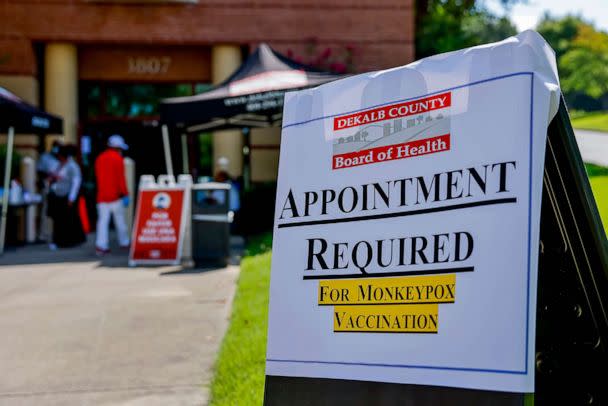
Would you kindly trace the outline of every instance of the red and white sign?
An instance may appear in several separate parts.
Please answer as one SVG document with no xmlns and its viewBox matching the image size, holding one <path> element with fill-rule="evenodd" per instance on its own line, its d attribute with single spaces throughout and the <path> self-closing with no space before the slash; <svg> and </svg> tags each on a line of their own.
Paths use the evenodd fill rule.
<svg viewBox="0 0 608 406">
<path fill-rule="evenodd" d="M 395 103 L 338 116 L 333 119 L 333 145 L 332 170 L 340 169 L 431 154 L 450 150 L 450 108 L 452 104 L 452 92 L 443 92 L 436 95 Z"/>
<path fill-rule="evenodd" d="M 386 120 L 398 118 L 425 113 L 431 111 L 450 107 L 451 103 L 451 92 L 447 92 L 415 100 L 393 104 L 342 116 L 334 118 L 334 131 L 340 130 Z"/>
<path fill-rule="evenodd" d="M 140 263 L 157 264 L 178 263 L 181 258 L 182 239 L 185 223 L 184 215 L 186 200 L 186 191 L 182 188 L 161 188 L 163 189 L 143 190 L 139 192 L 130 258 L 130 264 Z"/>
<path fill-rule="evenodd" d="M 430 138 L 416 140 L 394 145 L 383 146 L 371 149 L 367 149 L 333 156 L 333 169 L 346 168 L 368 164 L 412 157 L 450 150 L 450 133 Z"/>
</svg>

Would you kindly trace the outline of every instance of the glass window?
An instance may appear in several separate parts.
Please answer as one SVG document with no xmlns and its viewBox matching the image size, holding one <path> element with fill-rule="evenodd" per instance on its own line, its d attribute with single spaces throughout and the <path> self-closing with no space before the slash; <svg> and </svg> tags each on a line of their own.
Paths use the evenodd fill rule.
<svg viewBox="0 0 608 406">
<path fill-rule="evenodd" d="M 199 94 L 209 90 L 213 87 L 213 85 L 206 83 L 196 83 L 194 87 L 194 94 Z"/>
<path fill-rule="evenodd" d="M 211 88 L 211 84 L 201 83 L 153 84 L 130 84 L 109 82 L 105 83 L 85 83 L 81 84 L 81 93 L 87 105 L 81 107 L 81 113 L 86 115 L 85 119 L 89 119 L 102 117 L 107 118 L 132 118 L 156 116 L 159 114 L 159 104 L 163 98 L 188 96 L 205 91 Z"/>
<path fill-rule="evenodd" d="M 101 111 L 100 107 L 101 107 L 100 97 L 101 91 L 99 85 L 89 85 L 91 86 L 86 86 L 83 92 L 86 105 L 84 114 L 85 113 L 87 117 L 95 117 L 100 115 Z M 81 99 L 83 98 L 81 95 Z"/>
</svg>

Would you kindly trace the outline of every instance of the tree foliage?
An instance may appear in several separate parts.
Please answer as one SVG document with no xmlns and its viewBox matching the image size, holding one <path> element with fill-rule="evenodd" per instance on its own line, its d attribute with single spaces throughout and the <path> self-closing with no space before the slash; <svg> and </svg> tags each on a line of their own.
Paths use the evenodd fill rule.
<svg viewBox="0 0 608 406">
<path fill-rule="evenodd" d="M 597 30 L 593 25 L 577 15 L 568 15 L 557 18 L 546 13 L 538 25 L 537 30 L 555 50 L 561 79 L 562 90 L 570 102 L 576 104 L 575 108 L 591 108 L 603 100 L 604 106 L 608 107 L 608 33 Z M 492 14 L 485 7 L 484 0 L 417 0 L 416 37 L 416 51 L 419 58 L 503 39 L 516 33 L 515 28 L 507 17 L 500 17 Z M 524 2 L 528 0 L 500 0 L 506 9 L 519 2 Z"/>
<path fill-rule="evenodd" d="M 557 59 L 561 58 L 571 47 L 574 40 L 578 33 L 579 27 L 589 24 L 579 16 L 573 15 L 569 15 L 559 18 L 552 17 L 550 14 L 546 13 L 538 24 L 536 29 L 552 47 L 555 50 Z"/>
<path fill-rule="evenodd" d="M 416 51 L 418 57 L 423 57 L 464 48 L 489 42 L 501 40 L 516 33 L 516 29 L 508 18 L 495 16 L 485 9 L 482 2 L 471 0 L 418 0 L 417 5 L 417 16 Z M 523 0 L 501 0 L 502 4 L 506 7 Z"/>
<path fill-rule="evenodd" d="M 570 49 L 565 52 L 559 60 L 559 64 L 562 71 L 562 79 L 561 83 L 562 89 L 566 92 L 579 92 L 598 99 L 608 93 L 608 33 L 595 30 L 592 26 L 586 25 L 581 25 Z"/>
<path fill-rule="evenodd" d="M 608 94 L 608 34 L 598 30 L 590 23 L 578 16 L 572 15 L 556 18 L 546 14 L 537 27 L 538 32 L 548 41 L 556 53 L 561 80 L 561 87 L 567 98 L 577 94 L 585 95 L 598 100 Z"/>
</svg>

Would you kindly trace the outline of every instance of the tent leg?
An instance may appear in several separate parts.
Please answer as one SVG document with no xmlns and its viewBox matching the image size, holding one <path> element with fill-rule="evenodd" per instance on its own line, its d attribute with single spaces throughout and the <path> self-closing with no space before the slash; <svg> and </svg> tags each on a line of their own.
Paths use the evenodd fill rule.
<svg viewBox="0 0 608 406">
<path fill-rule="evenodd" d="M 163 142 L 166 167 L 167 174 L 174 177 L 173 169 L 169 139 L 168 129 L 167 125 L 162 125 L 161 129 L 162 131 Z"/>
<path fill-rule="evenodd" d="M 2 198 L 2 208 L 0 230 L 0 255 L 4 253 L 5 240 L 7 216 L 8 206 L 8 202 L 10 183 L 12 161 L 14 137 L 14 127 L 8 127 L 8 137 L 6 157 L 5 165 L 4 188 Z"/>
<path fill-rule="evenodd" d="M 245 139 L 244 143 L 243 154 L 243 162 L 244 166 L 243 171 L 243 186 L 245 191 L 249 191 L 251 188 L 251 139 L 250 135 L 251 129 L 249 128 L 244 128 L 242 132 Z"/>
<path fill-rule="evenodd" d="M 182 157 L 183 172 L 184 174 L 188 174 L 190 173 L 189 166 L 189 159 L 188 144 L 187 139 L 188 135 L 187 134 L 183 134 L 181 135 Z"/>
</svg>

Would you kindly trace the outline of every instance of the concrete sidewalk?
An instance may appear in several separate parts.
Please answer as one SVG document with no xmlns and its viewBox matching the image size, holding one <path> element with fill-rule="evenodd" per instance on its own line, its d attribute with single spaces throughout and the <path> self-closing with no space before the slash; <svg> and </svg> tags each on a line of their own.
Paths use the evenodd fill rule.
<svg viewBox="0 0 608 406">
<path fill-rule="evenodd" d="M 127 253 L 108 256 L 101 261 L 93 255 L 91 244 L 81 248 L 51 252 L 44 246 L 31 246 L 8 252 L 0 260 L 0 405 L 202 405 L 207 403 L 208 393 L 207 387 L 212 376 L 212 366 L 227 324 L 238 271 L 237 265 L 221 269 L 180 272 L 180 267 L 142 268 L 127 268 Z"/>
<path fill-rule="evenodd" d="M 608 167 L 608 133 L 575 129 L 575 136 L 584 162 L 602 166 Z"/>
</svg>

